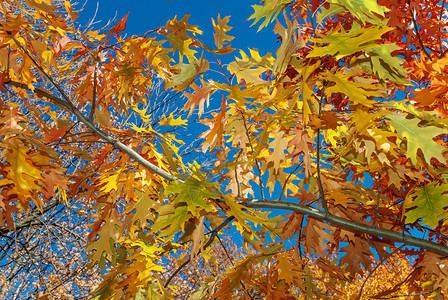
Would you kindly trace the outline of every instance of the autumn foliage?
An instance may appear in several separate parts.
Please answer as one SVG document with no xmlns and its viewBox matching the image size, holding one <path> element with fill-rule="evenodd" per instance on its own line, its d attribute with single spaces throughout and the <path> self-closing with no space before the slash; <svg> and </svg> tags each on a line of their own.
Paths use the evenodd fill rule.
<svg viewBox="0 0 448 300">
<path fill-rule="evenodd" d="M 231 18 L 218 16 L 212 19 L 214 45 L 204 44 L 199 27 L 188 23 L 188 16 L 178 17 L 139 36 L 124 37 L 127 15 L 108 30 L 83 29 L 76 21 L 77 13 L 69 1 L 33 0 L 0 0 L 0 233 L 11 234 L 41 222 L 39 217 L 55 207 L 71 207 L 88 218 L 79 225 L 87 240 L 84 259 L 91 269 L 100 268 L 102 281 L 91 287 L 90 296 L 96 299 L 216 299 L 311 299 L 384 299 L 401 296 L 413 299 L 448 296 L 447 196 L 448 190 L 447 145 L 448 114 L 447 95 L 448 61 L 447 10 L 445 1 L 383 0 L 352 1 L 348 0 L 266 0 L 254 5 L 250 19 L 260 31 L 271 27 L 279 37 L 275 54 L 233 49 Z M 38 287 L 33 295 L 53 297 L 54 289 Z M 193 143 L 185 135 L 185 130 L 198 132 Z M 182 95 L 186 101 L 165 105 Z M 58 284 L 62 288 L 65 281 L 49 274 Z M 211 110 L 208 103 L 220 103 L 218 110 Z M 241 243 L 228 241 L 228 236 L 237 236 Z M 68 288 L 57 297 L 70 297 Z M 166 93 L 155 93 L 161 85 Z M 1 274 L 8 283 L 8 274 Z"/>
</svg>

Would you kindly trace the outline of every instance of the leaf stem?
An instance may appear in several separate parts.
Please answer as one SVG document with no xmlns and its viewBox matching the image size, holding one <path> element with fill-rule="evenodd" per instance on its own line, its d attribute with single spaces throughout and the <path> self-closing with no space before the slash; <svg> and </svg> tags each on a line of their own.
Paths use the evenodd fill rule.
<svg viewBox="0 0 448 300">
<path fill-rule="evenodd" d="M 265 199 L 264 197 L 263 184 L 262 179 L 262 175 L 260 165 L 258 160 L 256 156 L 254 159 L 255 160 L 255 164 L 259 174 L 258 175 L 260 190 L 262 200 L 263 199 Z M 252 153 L 254 153 L 254 149 L 252 145 L 252 143 L 248 129 L 246 120 L 243 113 L 240 111 L 243 122 L 245 129 L 246 135 L 248 139 L 249 143 Z"/>
</svg>

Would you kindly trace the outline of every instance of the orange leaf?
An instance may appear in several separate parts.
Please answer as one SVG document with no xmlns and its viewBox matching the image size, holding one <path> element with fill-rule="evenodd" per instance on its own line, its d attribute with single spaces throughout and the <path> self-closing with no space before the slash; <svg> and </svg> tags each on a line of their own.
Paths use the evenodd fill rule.
<svg viewBox="0 0 448 300">
<path fill-rule="evenodd" d="M 196 106 L 200 106 L 199 107 L 198 115 L 201 116 L 204 111 L 204 105 L 206 100 L 207 100 L 207 104 L 208 106 L 210 96 L 213 92 L 214 90 L 211 85 L 206 83 L 202 81 L 202 87 L 197 86 L 194 82 L 192 86 L 191 85 L 192 89 L 193 87 L 194 93 L 186 93 L 185 95 L 189 100 L 185 105 L 183 109 L 185 111 L 189 110 L 189 115 L 191 115 Z"/>
</svg>

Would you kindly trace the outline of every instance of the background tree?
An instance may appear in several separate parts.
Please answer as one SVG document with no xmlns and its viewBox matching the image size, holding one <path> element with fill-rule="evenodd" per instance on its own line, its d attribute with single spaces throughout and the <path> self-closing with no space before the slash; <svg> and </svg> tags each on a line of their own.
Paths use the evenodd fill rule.
<svg viewBox="0 0 448 300">
<path fill-rule="evenodd" d="M 91 221 L 86 212 L 86 207 L 81 198 L 71 197 L 62 203 L 55 193 L 50 193 L 46 200 L 42 195 L 36 195 L 41 199 L 36 203 L 17 203 L 3 189 L 0 198 L 2 202 L 1 237 L 1 264 L 2 268 L 1 277 L 0 297 L 6 299 L 20 299 L 27 298 L 31 295 L 40 295 L 49 294 L 57 298 L 64 298 L 69 295 L 73 297 L 85 297 L 100 280 L 98 270 L 89 268 L 84 249 L 86 244 L 87 232 L 87 224 Z M 2 103 L 8 103 L 15 108 L 8 113 L 15 114 L 21 112 L 18 120 L 34 120 L 33 107 L 38 108 L 42 106 L 42 101 L 38 99 L 25 100 L 11 89 L 5 88 L 2 95 Z M 63 167 L 75 170 L 84 164 L 80 158 L 71 156 L 68 152 L 62 151 L 58 153 L 59 162 Z M 10 130 L 14 129 L 24 132 L 18 124 L 10 124 L 4 117 L 6 111 L 2 110 L 2 132 L 3 148 L 10 138 Z M 16 15 L 32 13 L 36 11 L 36 7 L 18 6 L 5 6 L 3 2 L 2 13 L 6 11 Z M 59 81 L 67 94 L 71 94 L 68 84 L 71 78 L 62 78 L 58 76 L 54 79 Z M 14 55 L 9 46 L 1 49 L 2 61 L 6 61 Z M 65 14 L 65 1 L 54 1 L 54 9 L 60 14 Z M 44 130 L 31 122 L 29 125 L 35 135 L 40 136 L 46 135 Z M 47 143 L 49 147 L 56 149 L 61 141 L 55 140 Z M 58 112 L 58 118 L 70 118 L 69 114 L 62 112 Z M 71 59 L 70 54 L 66 53 L 60 58 L 67 61 Z M 2 178 L 4 182 L 6 168 L 2 163 Z M 36 30 L 45 31 L 45 26 L 36 25 Z M 43 87 L 51 91 L 55 88 L 48 84 Z M 40 119 L 48 121 L 48 117 L 42 115 Z M 73 124 L 73 131 L 76 131 L 77 124 Z"/>
<path fill-rule="evenodd" d="M 330 298 L 345 294 L 382 298 L 405 294 L 410 297 L 447 295 L 445 202 L 447 188 L 445 79 L 446 67 L 445 1 L 366 1 L 356 4 L 349 0 L 313 1 L 262 1 L 251 17 L 261 30 L 272 22 L 280 42 L 276 54 L 261 54 L 256 50 L 242 51 L 226 66 L 221 61 L 231 51 L 228 17 L 214 19 L 214 47 L 202 43 L 198 27 L 188 24 L 188 17 L 167 21 L 166 25 L 139 36 L 124 38 L 119 34 L 124 30 L 127 16 L 106 32 L 78 30 L 72 21 L 77 17 L 68 1 L 62 13 L 58 2 L 30 0 L 25 2 L 6 0 L 0 2 L 1 126 L 1 204 L 4 227 L 16 231 L 20 220 L 35 207 L 42 212 L 53 199 L 70 207 L 71 198 L 81 202 L 91 219 L 87 250 L 91 261 L 105 273 L 94 293 L 97 298 L 176 298 L 183 293 L 173 282 L 190 262 L 203 259 L 204 267 L 222 260 L 216 247 L 222 247 L 221 233 L 232 229 L 241 236 L 244 249 L 238 261 L 204 269 L 203 279 L 192 295 L 197 298 L 259 298 L 286 299 L 298 297 Z M 163 79 L 163 87 L 184 94 L 188 100 L 181 110 L 173 106 L 160 120 L 152 110 L 151 89 Z M 210 128 L 199 135 L 203 155 L 213 163 L 206 163 L 196 154 L 193 161 L 184 157 L 182 149 L 191 142 L 172 129 L 198 130 L 199 122 Z M 404 277 L 381 290 L 366 287 L 373 274 L 381 274 L 390 267 L 403 270 Z M 211 113 L 204 105 L 211 98 L 222 98 L 220 110 Z M 359 289 L 350 289 L 351 282 L 360 280 L 364 283 Z M 411 268 L 403 257 L 414 258 Z M 176 270 L 168 268 L 175 258 Z"/>
<path fill-rule="evenodd" d="M 85 254 L 88 231 L 88 225 L 93 222 L 88 213 L 91 206 L 86 204 L 82 197 L 67 197 L 63 203 L 58 197 L 51 196 L 40 209 L 35 203 L 29 203 L 29 208 L 17 214 L 17 207 L 4 208 L 2 223 L 0 228 L 1 240 L 1 262 L 2 270 L 1 277 L 0 298 L 11 299 L 28 299 L 30 295 L 49 295 L 56 299 L 69 298 L 84 299 L 100 281 L 98 268 L 91 268 Z M 73 119 L 73 124 L 70 128 L 64 127 L 64 134 L 48 141 L 48 146 L 58 151 L 57 155 L 62 166 L 71 171 L 65 171 L 64 176 L 87 166 L 87 162 L 82 158 L 70 155 L 70 151 L 65 151 L 60 145 L 69 145 L 83 150 L 93 147 L 78 139 L 79 135 L 86 134 L 69 112 L 57 111 L 57 119 Z M 177 93 L 162 90 L 161 81 L 151 86 L 151 96 L 145 109 L 151 112 L 153 127 L 169 112 L 176 112 L 175 106 L 181 106 L 185 99 Z M 27 120 L 35 120 L 31 107 L 42 108 L 42 99 L 30 99 L 26 101 L 11 89 L 5 88 L 2 100 L 16 107 Z M 82 33 L 86 32 L 97 22 L 93 19 L 85 26 L 78 25 L 68 16 L 64 1 L 53 1 L 55 13 L 62 16 L 73 26 L 77 26 Z M 21 1 L 21 5 L 7 7 L 12 14 L 33 15 L 40 7 L 32 3 L 27 6 Z M 57 81 L 66 94 L 74 98 L 71 82 L 74 77 L 63 77 L 56 74 L 53 80 Z M 60 62 L 71 62 L 75 52 L 60 53 Z M 32 123 L 28 123 L 37 136 L 49 135 L 46 131 Z M 4 61 L 14 55 L 10 48 L 1 49 Z M 36 31 L 46 31 L 46 26 L 36 22 Z M 42 89 L 54 91 L 55 87 L 46 83 Z M 127 120 L 121 119 L 116 128 L 122 128 Z M 48 116 L 42 116 L 42 120 L 48 121 Z M 112 27 L 107 24 L 102 28 Z M 181 134 L 180 130 L 176 129 L 177 134 Z"/>
</svg>

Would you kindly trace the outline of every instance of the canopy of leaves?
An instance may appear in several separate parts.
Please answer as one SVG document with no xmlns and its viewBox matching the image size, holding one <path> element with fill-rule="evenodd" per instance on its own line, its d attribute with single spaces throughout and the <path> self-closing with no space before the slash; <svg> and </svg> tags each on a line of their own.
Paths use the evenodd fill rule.
<svg viewBox="0 0 448 300">
<path fill-rule="evenodd" d="M 234 52 L 230 44 L 233 39 L 230 17 L 212 19 L 215 46 L 204 43 L 198 26 L 189 24 L 188 16 L 167 21 L 166 25 L 138 36 L 124 37 L 127 15 L 109 30 L 81 30 L 76 21 L 76 15 L 69 1 L 36 0 L 4 0 L 0 2 L 0 222 L 2 233 L 18 230 L 30 213 L 44 212 L 54 202 L 68 206 L 74 202 L 89 215 L 86 251 L 92 268 L 100 267 L 103 281 L 92 288 L 90 296 L 99 299 L 176 299 L 180 297 L 269 299 L 328 298 L 358 294 L 359 298 L 448 296 L 446 263 L 448 226 L 446 222 L 448 105 L 446 12 L 445 1 L 341 1 L 303 1 L 263 0 L 250 17 L 262 29 L 272 23 L 280 41 L 275 55 L 254 50 Z M 190 285 L 192 292 L 187 295 L 175 284 L 177 276 L 195 259 L 204 262 L 204 275 Z M 223 248 L 222 231 L 241 238 L 241 250 L 232 264 L 224 264 L 212 249 Z M 404 277 L 371 288 L 366 285 L 375 272 L 386 275 L 388 267 L 392 275 L 400 270 Z M 160 83 L 173 97 L 169 98 L 154 92 Z M 222 104 L 215 112 L 206 106 L 211 100 Z M 180 95 L 185 95 L 185 102 L 165 106 Z M 52 289 L 40 286 L 36 292 L 52 293 Z M 191 144 L 191 132 L 199 132 Z"/>
</svg>

